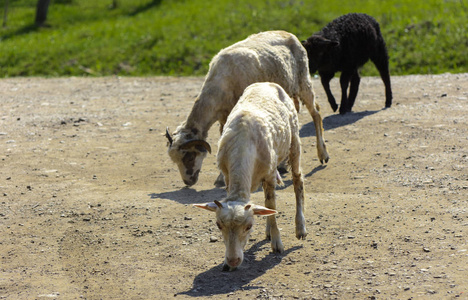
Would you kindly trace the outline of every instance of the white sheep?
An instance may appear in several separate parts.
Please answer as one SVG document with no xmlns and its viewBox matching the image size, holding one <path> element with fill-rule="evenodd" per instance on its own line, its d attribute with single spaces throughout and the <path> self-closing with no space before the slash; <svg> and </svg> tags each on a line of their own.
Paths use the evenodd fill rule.
<svg viewBox="0 0 468 300">
<path fill-rule="evenodd" d="M 187 119 L 181 124 L 171 136 L 166 128 L 166 136 L 169 142 L 168 153 L 172 160 L 177 164 L 184 183 L 190 186 L 197 182 L 203 159 L 211 149 L 210 145 L 206 142 L 208 131 L 215 122 L 219 120 L 221 132 L 229 114 L 246 87 L 253 83 L 260 82 L 274 82 L 280 85 L 295 102 L 296 109 L 300 109 L 298 99 L 306 106 L 314 121 L 316 132 L 318 156 L 321 162 L 328 162 L 329 156 L 324 142 L 323 133 L 322 119 L 318 111 L 319 107 L 314 101 L 314 94 L 309 73 L 307 53 L 295 35 L 284 31 L 269 31 L 252 35 L 247 38 L 220 51 L 211 61 L 210 68 L 200 92 Z M 222 175 L 217 180 L 217 185 L 222 185 Z"/>
<path fill-rule="evenodd" d="M 254 83 L 247 88 L 227 119 L 222 135 L 219 141 L 218 160 L 218 166 L 225 177 L 228 195 L 224 200 L 193 205 L 211 211 L 216 212 L 217 224 L 222 233 L 226 248 L 225 259 L 223 270 L 232 270 L 238 267 L 243 261 L 243 251 L 252 229 L 255 215 L 267 216 L 266 237 L 271 240 L 272 251 L 282 253 L 284 249 L 275 219 L 276 207 L 275 187 L 278 181 L 282 182 L 278 176 L 276 170 L 278 163 L 288 158 L 291 166 L 294 190 L 296 198 L 296 237 L 303 240 L 307 234 L 304 215 L 304 189 L 302 173 L 300 165 L 301 153 L 301 144 L 299 134 L 299 124 L 293 101 L 279 85 L 274 83 Z M 250 203 L 250 194 L 256 190 L 261 183 L 263 187 L 266 207 Z"/>
</svg>

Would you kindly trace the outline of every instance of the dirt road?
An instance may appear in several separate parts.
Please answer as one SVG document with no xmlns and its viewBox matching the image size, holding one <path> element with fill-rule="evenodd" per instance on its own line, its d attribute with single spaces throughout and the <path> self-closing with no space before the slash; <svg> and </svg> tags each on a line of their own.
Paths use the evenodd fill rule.
<svg viewBox="0 0 468 300">
<path fill-rule="evenodd" d="M 394 105 L 384 111 L 384 87 L 379 78 L 363 78 L 353 112 L 341 117 L 331 111 L 319 81 L 314 79 L 317 101 L 321 104 L 327 145 L 331 158 L 327 165 L 321 166 L 316 154 L 313 122 L 304 108 L 300 115 L 306 197 L 307 240 L 296 240 L 294 232 L 294 195 L 289 173 L 284 175 L 285 187 L 277 190 L 279 215 L 278 220 L 286 253 L 282 256 L 272 254 L 264 236 L 264 220 L 258 217 L 254 233 L 246 248 L 246 260 L 236 272 L 221 272 L 225 248 L 212 215 L 191 205 L 223 198 L 225 191 L 212 185 L 218 174 L 215 157 L 219 135 L 217 123 L 210 131 L 209 141 L 214 151 L 205 161 L 198 184 L 186 189 L 176 167 L 167 157 L 165 139 L 162 135 L 167 125 L 172 131 L 185 119 L 204 78 L 17 78 L 0 80 L 0 299 L 235 299 L 401 299 L 418 298 L 447 299 L 468 297 L 468 74 L 393 77 Z M 338 79 L 333 79 L 332 88 L 336 97 L 340 97 Z M 252 195 L 253 202 L 262 203 L 263 192 Z"/>
</svg>

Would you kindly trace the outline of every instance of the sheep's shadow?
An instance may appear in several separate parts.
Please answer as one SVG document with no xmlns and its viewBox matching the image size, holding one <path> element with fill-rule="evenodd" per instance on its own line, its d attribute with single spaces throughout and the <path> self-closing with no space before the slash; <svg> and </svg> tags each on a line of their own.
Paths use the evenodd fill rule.
<svg viewBox="0 0 468 300">
<path fill-rule="evenodd" d="M 330 130 L 344 126 L 352 124 L 363 118 L 375 114 L 381 110 L 375 110 L 373 111 L 350 112 L 343 115 L 335 114 L 328 116 L 323 119 L 323 126 L 324 130 Z M 310 122 L 303 125 L 300 130 L 300 138 L 308 137 L 316 135 L 314 123 Z"/>
<path fill-rule="evenodd" d="M 308 173 L 303 175 L 305 178 L 310 177 L 317 172 L 326 168 L 327 165 L 320 165 L 318 166 L 317 166 Z M 289 180 L 283 180 L 284 185 L 282 186 L 277 186 L 276 190 L 283 190 L 287 188 L 293 184 L 292 179 L 287 179 Z M 283 179 L 285 175 L 286 174 L 288 173 L 285 173 L 281 174 L 281 175 Z"/>
<path fill-rule="evenodd" d="M 190 290 L 176 294 L 177 295 L 186 295 L 194 297 L 199 297 L 226 294 L 241 289 L 248 290 L 265 288 L 262 286 L 247 286 L 250 282 L 263 275 L 269 270 L 281 263 L 282 259 L 292 252 L 302 248 L 302 246 L 295 246 L 285 251 L 282 255 L 271 253 L 266 256 L 259 261 L 255 261 L 255 254 L 261 247 L 265 246 L 269 247 L 269 241 L 263 240 L 251 246 L 244 254 L 244 261 L 237 271 L 229 272 L 222 272 L 222 264 L 214 267 L 209 270 L 198 275 L 194 279 L 193 284 Z"/>
<path fill-rule="evenodd" d="M 171 191 L 167 192 L 157 193 L 151 193 L 147 195 L 152 199 L 166 199 L 171 200 L 177 202 L 181 204 L 191 204 L 204 203 L 216 200 L 220 200 L 226 197 L 228 192 L 223 188 L 213 188 L 208 190 L 204 190 L 198 191 L 189 187 L 185 187 L 178 190 Z M 326 165 L 319 165 L 312 170 L 308 173 L 303 175 L 308 178 L 317 172 L 326 168 Z M 292 185 L 292 179 L 283 180 L 284 186 L 277 186 L 275 190 L 283 190 L 287 188 Z M 261 186 L 253 193 L 262 192 Z M 283 179 L 289 172 L 282 174 Z"/>
<path fill-rule="evenodd" d="M 153 199 L 167 199 L 175 201 L 181 204 L 189 204 L 202 203 L 209 202 L 215 200 L 220 200 L 226 196 L 226 189 L 214 188 L 210 190 L 206 190 L 198 191 L 192 188 L 184 187 L 183 189 L 168 192 L 158 193 L 152 193 L 148 195 Z"/>
</svg>

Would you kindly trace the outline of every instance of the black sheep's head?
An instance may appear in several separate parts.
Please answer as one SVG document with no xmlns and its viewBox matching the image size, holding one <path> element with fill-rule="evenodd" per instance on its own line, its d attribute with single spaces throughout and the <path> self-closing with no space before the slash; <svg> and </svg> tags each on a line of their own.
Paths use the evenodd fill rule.
<svg viewBox="0 0 468 300">
<path fill-rule="evenodd" d="M 318 34 L 314 34 L 305 41 L 302 41 L 302 45 L 303 45 L 307 52 L 308 57 L 309 61 L 309 70 L 312 75 L 319 70 L 320 66 L 327 64 L 325 56 L 331 49 L 338 46 L 340 42 L 333 41 L 326 38 Z"/>
</svg>

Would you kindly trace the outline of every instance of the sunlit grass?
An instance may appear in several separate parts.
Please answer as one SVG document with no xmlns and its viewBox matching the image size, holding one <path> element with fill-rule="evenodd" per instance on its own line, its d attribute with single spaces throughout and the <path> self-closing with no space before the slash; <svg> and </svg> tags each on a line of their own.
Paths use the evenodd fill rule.
<svg viewBox="0 0 468 300">
<path fill-rule="evenodd" d="M 118 0 L 119 6 L 114 9 L 109 8 L 113 0 L 57 0 L 49 6 L 48 27 L 38 28 L 33 24 L 36 0 L 10 0 L 7 28 L 1 29 L 0 52 L 1 77 L 18 76 L 119 75 L 202 75 L 207 72 L 209 61 L 219 50 L 256 32 L 268 30 L 282 29 L 296 34 L 299 39 L 304 39 L 338 16 L 351 12 L 361 12 L 370 14 L 378 20 L 389 50 L 391 71 L 392 75 L 453 72 L 468 72 L 468 8 L 465 1 L 434 0 L 346 1 L 336 0 L 320 1 L 292 0 L 286 1 L 272 0 L 268 1 L 226 0 L 211 1 L 191 0 Z M 376 75 L 377 71 L 372 64 L 367 64 L 362 71 L 363 75 Z"/>
</svg>

